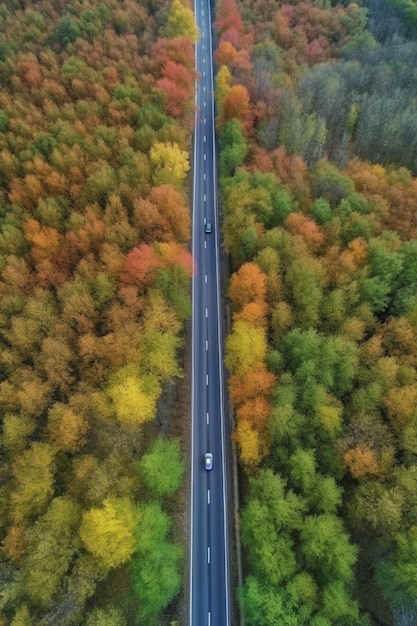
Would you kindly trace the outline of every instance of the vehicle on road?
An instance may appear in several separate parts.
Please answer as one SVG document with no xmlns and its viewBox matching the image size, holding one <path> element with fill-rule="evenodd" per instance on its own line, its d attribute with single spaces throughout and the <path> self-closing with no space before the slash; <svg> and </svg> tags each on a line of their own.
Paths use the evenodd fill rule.
<svg viewBox="0 0 417 626">
<path fill-rule="evenodd" d="M 209 234 L 212 233 L 212 224 L 210 222 L 206 222 L 205 227 L 205 233 Z"/>
<path fill-rule="evenodd" d="M 213 465 L 213 457 L 212 453 L 208 452 L 207 451 L 204 455 L 204 465 L 206 470 L 208 471 L 212 469 Z"/>
</svg>

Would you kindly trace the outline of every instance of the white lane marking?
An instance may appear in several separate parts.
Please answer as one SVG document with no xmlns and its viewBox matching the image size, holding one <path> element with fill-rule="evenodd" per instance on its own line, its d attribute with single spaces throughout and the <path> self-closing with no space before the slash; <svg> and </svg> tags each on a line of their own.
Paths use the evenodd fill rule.
<svg viewBox="0 0 417 626">
<path fill-rule="evenodd" d="M 209 377 L 207 373 L 206 375 L 206 386 L 210 385 L 209 384 Z"/>
<path fill-rule="evenodd" d="M 206 180 L 206 173 L 204 173 L 203 176 L 203 180 Z"/>
<path fill-rule="evenodd" d="M 204 194 L 204 200 L 202 201 L 206 202 L 206 194 Z"/>
<path fill-rule="evenodd" d="M 210 546 L 208 546 L 208 555 L 207 553 L 208 560 L 208 564 L 210 564 L 211 560 L 211 553 Z"/>
<path fill-rule="evenodd" d="M 204 124 L 206 124 L 206 117 L 204 117 Z"/>
<path fill-rule="evenodd" d="M 211 612 L 208 612 L 208 626 L 211 626 Z"/>
<path fill-rule="evenodd" d="M 206 161 L 206 156 L 208 155 L 204 154 L 204 161 Z"/>
<path fill-rule="evenodd" d="M 208 426 L 209 424 L 209 414 L 207 411 L 206 418 L 206 422 Z"/>
<path fill-rule="evenodd" d="M 203 139 L 203 140 L 205 143 L 207 139 L 206 134 Z"/>
<path fill-rule="evenodd" d="M 207 285 L 208 280 L 207 273 L 205 276 L 205 282 Z"/>
<path fill-rule="evenodd" d="M 208 351 L 208 340 L 206 340 L 206 351 Z"/>
<path fill-rule="evenodd" d="M 206 306 L 206 318 L 208 318 L 208 309 Z"/>
<path fill-rule="evenodd" d="M 210 489 L 208 489 L 207 501 L 209 505 L 210 503 Z"/>
<path fill-rule="evenodd" d="M 204 245 L 205 249 L 207 247 L 207 243 L 205 240 Z"/>
</svg>

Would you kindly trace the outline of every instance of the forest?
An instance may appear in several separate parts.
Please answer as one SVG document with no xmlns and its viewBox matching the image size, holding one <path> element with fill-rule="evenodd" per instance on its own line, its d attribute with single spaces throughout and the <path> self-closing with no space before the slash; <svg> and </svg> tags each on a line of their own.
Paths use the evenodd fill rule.
<svg viewBox="0 0 417 626">
<path fill-rule="evenodd" d="M 234 412 L 234 434 L 241 470 L 240 518 L 244 581 L 237 594 L 248 626 L 411 626 L 417 623 L 417 296 L 416 61 L 416 3 L 406 0 L 365 0 L 361 3 L 248 0 L 218 0 L 216 7 L 217 61 L 216 98 L 223 242 L 230 259 L 231 274 L 228 287 L 233 322 L 226 343 L 225 363 L 230 373 L 228 385 Z"/>
<path fill-rule="evenodd" d="M 165 387 L 181 377 L 186 325 L 191 313 L 190 280 L 193 265 L 189 251 L 190 217 L 187 188 L 191 131 L 194 121 L 194 45 L 197 35 L 193 13 L 187 3 L 149 0 L 4 0 L 0 8 L 0 402 L 1 425 L 0 523 L 0 625 L 15 626 L 55 625 L 124 626 L 136 623 L 158 625 L 182 586 L 185 551 L 183 531 L 176 523 L 179 488 L 183 483 L 186 464 L 178 435 L 180 429 L 172 418 L 164 430 L 155 425 L 158 404 Z"/>
</svg>

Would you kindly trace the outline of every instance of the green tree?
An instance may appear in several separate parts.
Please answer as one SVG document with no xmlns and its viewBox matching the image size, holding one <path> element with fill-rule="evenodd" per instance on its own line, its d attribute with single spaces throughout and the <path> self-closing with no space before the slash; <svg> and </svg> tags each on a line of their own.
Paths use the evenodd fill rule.
<svg viewBox="0 0 417 626">
<path fill-rule="evenodd" d="M 234 174 L 239 165 L 243 164 L 245 158 L 248 152 L 248 145 L 243 133 L 241 124 L 237 119 L 232 119 L 226 123 L 219 133 L 220 155 L 220 175 L 226 177 Z"/>
<path fill-rule="evenodd" d="M 184 471 L 184 465 L 180 456 L 180 447 L 178 439 L 167 440 L 159 436 L 152 444 L 148 452 L 144 454 L 138 464 L 138 468 L 139 476 L 151 494 L 155 494 L 158 497 L 165 497 L 174 495 L 180 486 Z"/>
<path fill-rule="evenodd" d="M 408 532 L 403 532 L 396 537 L 394 546 L 387 556 L 385 556 L 377 562 L 376 571 L 376 577 L 385 597 L 393 610 L 403 607 L 412 610 L 414 614 L 417 609 L 417 529 L 414 525 Z"/>
<path fill-rule="evenodd" d="M 239 590 L 239 598 L 244 610 L 246 620 L 249 626 L 275 626 L 280 623 L 286 624 L 286 626 L 298 626 L 307 625 L 307 620 L 310 615 L 307 607 L 302 608 L 294 603 L 287 597 L 284 589 L 269 585 L 265 585 L 262 581 L 253 576 L 248 576 L 246 580 L 243 588 Z"/>
<path fill-rule="evenodd" d="M 182 554 L 179 546 L 169 541 L 170 524 L 168 516 L 162 510 L 159 504 L 152 503 L 142 508 L 138 525 L 135 531 L 137 551 L 131 565 L 134 589 L 139 601 L 138 615 L 140 622 L 155 626 L 158 622 L 160 613 L 176 595 L 180 589 L 181 581 L 179 567 Z"/>
<path fill-rule="evenodd" d="M 325 584 L 329 583 L 335 580 L 342 583 L 350 583 L 353 579 L 354 573 L 353 569 L 357 556 L 357 548 L 350 543 L 341 520 L 333 515 L 323 514 L 314 516 L 309 516 L 305 519 L 301 532 L 302 545 L 301 550 L 306 561 L 307 566 L 313 570 L 318 580 Z"/>
<path fill-rule="evenodd" d="M 286 277 L 286 283 L 291 295 L 293 306 L 294 315 L 299 324 L 304 328 L 316 326 L 319 320 L 319 309 L 323 295 L 323 289 L 326 283 L 326 273 L 321 263 L 317 259 L 305 256 L 300 256 L 291 263 L 288 269 Z"/>
</svg>

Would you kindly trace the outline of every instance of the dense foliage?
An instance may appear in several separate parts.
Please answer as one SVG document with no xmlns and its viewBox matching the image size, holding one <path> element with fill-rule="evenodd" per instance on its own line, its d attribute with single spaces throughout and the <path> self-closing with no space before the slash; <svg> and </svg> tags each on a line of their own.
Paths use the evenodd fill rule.
<svg viewBox="0 0 417 626">
<path fill-rule="evenodd" d="M 414 3 L 366 3 L 366 7 L 297 2 L 283 4 L 254 0 L 218 0 L 217 102 L 224 243 L 231 259 L 232 273 L 229 288 L 233 319 L 226 345 L 226 364 L 230 371 L 229 389 L 236 416 L 235 438 L 242 467 L 247 476 L 241 519 L 245 581 L 239 595 L 249 625 L 350 626 L 369 623 L 374 617 L 390 624 L 411 624 L 417 605 L 415 557 L 417 520 L 417 311 L 416 174 L 415 81 L 411 79 L 417 43 L 412 31 Z"/>
<path fill-rule="evenodd" d="M 0 8 L 0 326 L 1 499 L 0 623 L 13 625 L 86 625 L 158 624 L 160 612 L 180 590 L 181 547 L 174 542 L 172 528 L 173 496 L 182 481 L 183 466 L 177 440 L 157 439 L 151 426 L 164 384 L 181 375 L 178 353 L 183 343 L 183 324 L 190 314 L 189 288 L 192 264 L 187 245 L 190 234 L 190 219 L 185 182 L 189 166 L 189 137 L 193 119 L 195 76 L 193 46 L 197 34 L 191 9 L 179 1 L 167 2 L 38 0 L 34 3 L 5 0 Z"/>
</svg>

